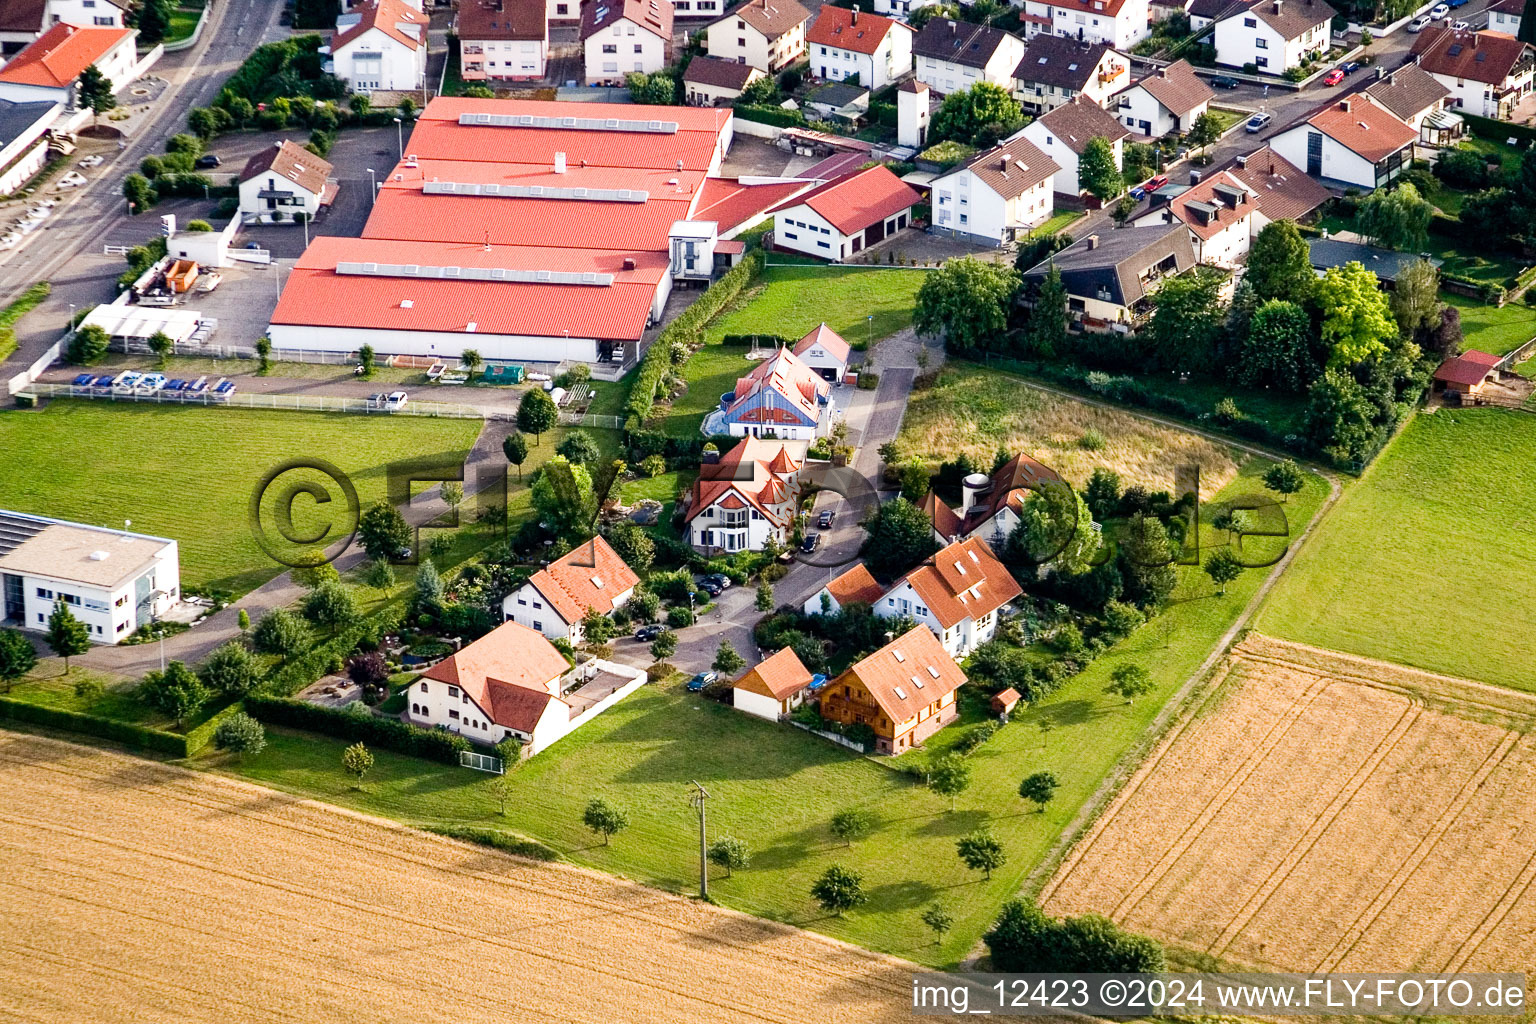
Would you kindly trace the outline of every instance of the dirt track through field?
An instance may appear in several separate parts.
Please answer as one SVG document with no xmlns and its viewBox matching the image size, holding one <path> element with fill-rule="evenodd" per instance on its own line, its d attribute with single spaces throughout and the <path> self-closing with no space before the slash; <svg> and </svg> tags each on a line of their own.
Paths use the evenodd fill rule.
<svg viewBox="0 0 1536 1024">
<path fill-rule="evenodd" d="M 530 863 L 240 782 L 38 737 L 0 734 L 0 1019 L 75 1023 L 161 1020 L 184 1022 L 547 1022 L 861 1022 L 907 1020 L 912 964 L 588 871 Z"/>
<path fill-rule="evenodd" d="M 1476 970 L 1530 971 L 1536 964 L 1536 856 L 1528 841 L 1536 822 L 1536 702 L 1530 696 L 1255 636 L 1238 647 L 1224 667 L 1225 676 L 1137 772 L 1041 893 L 1042 903 L 1054 914 L 1100 911 L 1139 931 L 1238 964 L 1297 971 Z"/>
</svg>

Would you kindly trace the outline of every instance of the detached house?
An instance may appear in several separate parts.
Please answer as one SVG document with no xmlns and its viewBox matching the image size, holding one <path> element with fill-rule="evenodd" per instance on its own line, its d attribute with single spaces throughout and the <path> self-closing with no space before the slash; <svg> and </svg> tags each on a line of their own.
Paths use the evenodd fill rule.
<svg viewBox="0 0 1536 1024">
<path fill-rule="evenodd" d="M 1080 195 L 1082 191 L 1078 174 L 1079 159 L 1093 138 L 1103 138 L 1112 145 L 1116 169 L 1122 167 L 1123 141 L 1131 133 L 1114 116 L 1081 95 L 1038 118 L 1025 127 L 1020 134 L 1059 165 L 1060 171 L 1055 175 L 1053 187 L 1056 192 L 1072 197 Z"/>
<path fill-rule="evenodd" d="M 1151 315 L 1150 295 L 1166 280 L 1193 268 L 1197 263 L 1188 231 L 1182 223 L 1123 228 L 1103 235 L 1090 234 L 1024 273 L 1024 283 L 1037 287 L 1053 264 L 1059 269 L 1067 297 L 1067 312 L 1074 329 L 1089 331 L 1128 331 Z"/>
<path fill-rule="evenodd" d="M 1007 89 L 1011 87 L 1012 73 L 1022 56 L 1025 44 L 1020 38 L 1000 29 L 936 17 L 930 19 L 911 41 L 915 77 L 942 95 L 966 90 L 978 82 L 987 82 Z"/>
<path fill-rule="evenodd" d="M 574 644 L 583 641 L 582 621 L 590 611 L 606 616 L 629 603 L 639 579 L 602 537 L 598 536 L 582 544 L 535 574 L 521 587 L 503 599 L 503 620 L 517 622 L 550 638 L 567 638 Z"/>
<path fill-rule="evenodd" d="M 800 59 L 806 53 L 806 29 L 811 17 L 811 13 L 794 0 L 749 0 L 709 24 L 706 30 L 706 49 L 711 56 L 749 65 L 769 74 L 774 74 Z"/>
<path fill-rule="evenodd" d="M 686 521 L 690 545 L 702 551 L 712 553 L 760 550 L 770 537 L 782 545 L 787 542 L 797 511 L 802 461 L 792 456 L 783 444 L 747 437 L 714 463 L 701 464 L 699 477 L 691 491 Z"/>
<path fill-rule="evenodd" d="M 811 440 L 829 431 L 833 417 L 831 385 L 790 350 L 781 348 L 737 381 L 733 394 L 723 400 L 723 428 L 734 437 L 770 437 L 782 440 Z"/>
<path fill-rule="evenodd" d="M 1488 118 L 1508 119 L 1515 105 L 1531 91 L 1536 59 L 1532 46 L 1513 37 L 1492 31 L 1458 32 L 1446 27 L 1424 31 L 1415 42 L 1412 51 L 1421 68 L 1451 90 L 1451 102 L 1456 109 Z"/>
<path fill-rule="evenodd" d="M 670 58 L 674 14 L 672 0 L 591 0 L 581 7 L 580 37 L 583 47 L 586 85 L 621 86 L 629 73 L 654 73 L 665 68 Z"/>
<path fill-rule="evenodd" d="M 1165 67 L 1159 68 L 1116 96 L 1114 111 L 1127 128 L 1151 139 L 1160 138 L 1171 133 L 1188 131 L 1196 119 L 1206 112 L 1214 95 L 1213 90 L 1197 76 L 1189 63 L 1181 59 Z"/>
<path fill-rule="evenodd" d="M 1031 39 L 1013 73 L 1013 93 L 1027 112 L 1036 115 L 1043 114 L 1081 95 L 1102 107 L 1112 94 L 1125 87 L 1130 82 L 1130 62 L 1127 56 L 1103 43 L 1090 43 L 1071 38 L 1042 34 Z"/>
<path fill-rule="evenodd" d="M 456 26 L 461 57 L 461 77 L 467 82 L 534 80 L 544 78 L 548 52 L 548 25 L 544 0 L 463 0 L 458 9 Z"/>
<path fill-rule="evenodd" d="M 1337 11 L 1323 0 L 1248 0 L 1229 7 L 1215 18 L 1214 39 L 1217 63 L 1238 69 L 1252 64 L 1260 72 L 1278 75 L 1302 64 L 1305 56 L 1329 46 L 1331 22 Z"/>
<path fill-rule="evenodd" d="M 801 609 L 807 614 L 835 614 L 851 604 L 862 604 L 874 607 L 885 592 L 863 563 L 858 563 L 826 584 L 804 602 Z"/>
<path fill-rule="evenodd" d="M 1023 504 L 1031 492 L 1048 485 L 1059 485 L 1064 482 L 1056 470 L 1021 452 L 989 476 L 978 473 L 967 477 L 962 484 L 962 504 L 958 511 L 952 509 L 930 490 L 920 506 L 931 523 L 935 540 L 946 545 L 967 537 L 978 537 L 1000 550 L 1019 521 Z"/>
<path fill-rule="evenodd" d="M 1021 135 L 977 154 L 932 181 L 933 232 L 990 244 L 1005 244 L 1051 218 L 1054 208 L 1053 182 L 1061 166 Z"/>
<path fill-rule="evenodd" d="M 1279 155 L 1311 176 L 1368 189 L 1387 185 L 1411 165 L 1413 146 L 1420 134 L 1366 95 L 1356 94 L 1330 103 L 1305 121 L 1271 137 L 1268 144 Z"/>
<path fill-rule="evenodd" d="M 686 104 L 693 106 L 726 106 L 738 99 L 750 84 L 765 77 L 762 71 L 751 65 L 704 55 L 693 57 L 683 75 Z"/>
<path fill-rule="evenodd" d="M 734 683 L 732 705 L 739 710 L 770 721 L 776 721 L 799 706 L 810 691 L 814 676 L 802 663 L 792 648 L 784 647 L 747 671 Z"/>
<path fill-rule="evenodd" d="M 1487 9 L 1489 17 L 1487 29 L 1494 32 L 1504 33 L 1513 36 L 1518 36 L 1521 26 L 1525 0 L 1500 0 Z"/>
<path fill-rule="evenodd" d="M 1452 90 L 1416 64 L 1408 64 L 1388 72 L 1378 68 L 1378 80 L 1363 91 L 1367 96 L 1405 123 L 1420 132 L 1420 144 L 1434 146 L 1445 145 L 1461 135 L 1462 118 L 1446 110 L 1452 99 Z"/>
<path fill-rule="evenodd" d="M 994 636 L 998 610 L 1022 593 L 1022 589 L 982 538 L 975 536 L 945 546 L 922 565 L 897 581 L 873 608 L 877 616 L 889 618 L 909 616 L 932 631 L 948 655 L 957 660 Z"/>
<path fill-rule="evenodd" d="M 822 79 L 843 82 L 857 75 L 857 83 L 873 91 L 883 88 L 912 70 L 912 28 L 887 18 L 838 7 L 827 6 L 822 9 L 806 35 L 811 74 Z"/>
<path fill-rule="evenodd" d="M 875 732 L 874 754 L 899 754 L 919 746 L 940 729 L 959 718 L 954 693 L 967 681 L 964 673 L 925 626 L 917 626 L 869 656 L 855 663 L 819 691 L 818 706 L 824 718 L 847 725 L 866 724 Z"/>
<path fill-rule="evenodd" d="M 825 380 L 835 384 L 842 382 L 846 375 L 851 351 L 850 345 L 838 334 L 822 323 L 798 341 L 792 348 L 793 354 L 803 363 L 818 374 Z"/>
<path fill-rule="evenodd" d="M 80 27 L 121 28 L 126 25 L 125 13 L 129 8 L 128 0 L 4 0 L 0 5 L 0 52 L 7 56 L 18 52 L 50 28 L 61 23 Z"/>
<path fill-rule="evenodd" d="M 773 240 L 777 247 L 835 261 L 845 259 L 911 225 L 911 208 L 921 200 L 917 192 L 881 164 L 822 184 L 774 208 L 775 224 Z"/>
<path fill-rule="evenodd" d="M 422 88 L 427 60 L 429 18 L 423 11 L 401 0 L 365 0 L 338 17 L 330 45 L 330 70 L 346 82 L 350 91 L 364 93 L 374 90 L 397 91 L 414 91 Z"/>
<path fill-rule="evenodd" d="M 245 222 L 288 222 L 301 213 L 312 218 L 334 198 L 339 185 L 330 177 L 333 166 L 322 158 L 290 141 L 283 140 L 260 151 L 250 158 L 238 177 L 239 209 Z"/>
<path fill-rule="evenodd" d="M 1150 34 L 1149 21 L 1149 6 L 1147 0 L 1024 0 L 1013 5 L 1023 7 L 1027 30 L 1037 28 L 1043 33 L 1103 44 L 1125 51 Z M 1036 31 L 1028 31 L 1032 37 Z"/>
<path fill-rule="evenodd" d="M 92 64 L 109 79 L 116 91 L 129 83 L 137 66 L 136 30 L 129 28 L 84 28 L 60 22 L 49 29 L 0 68 L 0 98 L 21 104 L 58 103 L 67 111 L 77 110 L 77 87 L 79 76 Z"/>
</svg>

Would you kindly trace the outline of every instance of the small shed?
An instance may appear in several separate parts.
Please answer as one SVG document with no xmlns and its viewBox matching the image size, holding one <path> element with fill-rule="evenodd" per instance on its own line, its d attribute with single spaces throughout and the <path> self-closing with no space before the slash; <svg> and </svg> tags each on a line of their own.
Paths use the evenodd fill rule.
<svg viewBox="0 0 1536 1024">
<path fill-rule="evenodd" d="M 990 703 L 991 710 L 1001 718 L 1006 718 L 1020 701 L 1021 696 L 1016 689 L 1010 687 L 1001 691 L 992 697 Z"/>
<path fill-rule="evenodd" d="M 746 672 L 734 685 L 733 704 L 739 710 L 772 721 L 788 714 L 801 704 L 813 681 L 813 677 L 792 649 L 786 646 Z"/>
<path fill-rule="evenodd" d="M 1436 369 L 1433 377 L 1434 389 L 1439 392 L 1447 392 L 1465 396 L 1475 396 L 1481 393 L 1485 384 L 1501 361 L 1501 357 L 1477 350 L 1469 350 L 1460 355 L 1446 360 Z"/>
</svg>

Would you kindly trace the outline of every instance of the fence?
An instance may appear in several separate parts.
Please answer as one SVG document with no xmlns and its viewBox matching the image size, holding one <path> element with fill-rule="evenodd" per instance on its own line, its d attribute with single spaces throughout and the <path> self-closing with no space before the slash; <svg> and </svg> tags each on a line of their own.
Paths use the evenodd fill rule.
<svg viewBox="0 0 1536 1024">
<path fill-rule="evenodd" d="M 469 751 L 460 751 L 459 756 L 459 764 L 464 767 L 497 775 L 504 774 L 503 762 L 500 757 Z"/>
<path fill-rule="evenodd" d="M 33 381 L 50 365 L 59 358 L 64 343 L 68 336 L 67 333 L 47 349 L 46 351 L 23 372 L 12 377 L 7 386 L 8 394 L 13 396 L 34 386 Z"/>
<path fill-rule="evenodd" d="M 215 395 L 206 391 L 195 393 L 161 390 L 148 393 L 108 391 L 70 384 L 32 383 L 22 387 L 20 393 L 35 398 L 60 397 L 99 399 L 113 401 L 142 401 L 171 404 L 331 413 L 353 413 L 470 419 L 515 420 L 515 410 L 492 409 L 462 404 L 422 402 L 409 402 L 404 406 L 388 409 L 372 405 L 367 399 L 324 396 L 284 394 L 236 394 Z"/>
<path fill-rule="evenodd" d="M 623 417 L 614 415 L 561 413 L 559 421 L 561 425 L 601 429 L 622 429 L 623 423 Z"/>
</svg>

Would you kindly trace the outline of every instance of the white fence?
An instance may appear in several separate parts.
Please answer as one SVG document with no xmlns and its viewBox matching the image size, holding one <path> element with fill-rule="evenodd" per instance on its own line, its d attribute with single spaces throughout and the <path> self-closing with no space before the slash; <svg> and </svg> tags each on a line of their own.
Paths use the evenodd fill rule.
<svg viewBox="0 0 1536 1024">
<path fill-rule="evenodd" d="M 8 394 L 13 396 L 31 387 L 38 376 L 49 366 L 59 358 L 64 342 L 68 336 L 67 334 L 51 346 L 32 364 L 24 371 L 12 377 L 8 383 Z"/>
<path fill-rule="evenodd" d="M 505 774 L 502 759 L 496 756 L 483 754 L 471 751 L 460 751 L 459 756 L 459 762 L 461 766 L 493 774 L 500 775 Z"/>
<path fill-rule="evenodd" d="M 621 429 L 623 425 L 623 417 L 613 415 L 561 413 L 559 419 L 560 425 L 601 429 Z"/>
<path fill-rule="evenodd" d="M 31 383 L 20 388 L 18 392 L 36 398 L 59 397 L 190 405 L 312 412 L 346 413 L 443 418 L 515 420 L 515 410 L 488 409 L 464 404 L 410 402 L 399 408 L 385 409 L 370 404 L 367 399 L 307 395 L 238 393 L 215 396 L 207 391 L 196 393 L 160 390 L 148 393 L 105 391 L 71 384 Z"/>
</svg>

